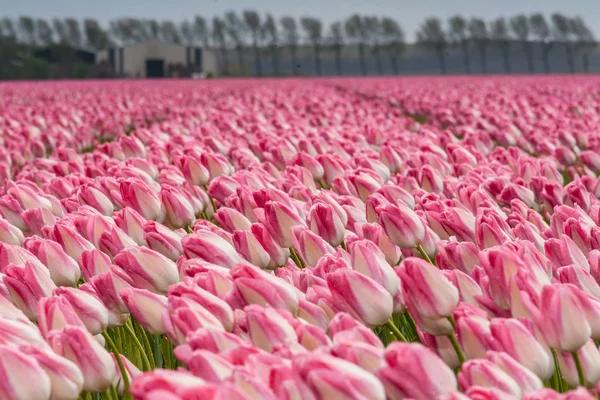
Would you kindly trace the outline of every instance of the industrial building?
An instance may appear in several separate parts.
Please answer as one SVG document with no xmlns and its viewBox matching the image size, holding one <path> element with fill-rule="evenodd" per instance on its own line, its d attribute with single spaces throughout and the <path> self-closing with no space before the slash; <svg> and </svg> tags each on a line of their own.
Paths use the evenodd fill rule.
<svg viewBox="0 0 600 400">
<path fill-rule="evenodd" d="M 109 64 L 120 76 L 143 78 L 178 77 L 188 77 L 193 75 L 216 76 L 218 72 L 218 66 L 216 56 L 212 51 L 198 47 L 187 46 L 155 40 L 101 51 L 96 54 L 96 64 Z"/>
</svg>

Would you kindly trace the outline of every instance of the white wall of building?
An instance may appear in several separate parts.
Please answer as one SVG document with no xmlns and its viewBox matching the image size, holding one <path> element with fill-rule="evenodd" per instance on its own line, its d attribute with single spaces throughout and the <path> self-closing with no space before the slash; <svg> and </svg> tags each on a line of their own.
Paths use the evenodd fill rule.
<svg viewBox="0 0 600 400">
<path fill-rule="evenodd" d="M 150 41 L 114 49 L 114 67 L 117 72 L 128 77 L 138 77 L 142 78 L 146 77 L 146 60 L 151 59 L 164 59 L 165 75 L 169 64 L 177 64 L 188 65 L 188 47 L 181 45 L 173 44 L 157 41 Z M 209 50 L 201 49 L 201 71 L 207 74 L 217 75 L 218 69 L 217 59 L 214 53 Z M 96 53 L 96 63 L 106 62 L 110 62 L 110 50 L 105 50 Z M 195 65 L 195 48 L 189 49 L 189 60 L 190 64 Z"/>
</svg>

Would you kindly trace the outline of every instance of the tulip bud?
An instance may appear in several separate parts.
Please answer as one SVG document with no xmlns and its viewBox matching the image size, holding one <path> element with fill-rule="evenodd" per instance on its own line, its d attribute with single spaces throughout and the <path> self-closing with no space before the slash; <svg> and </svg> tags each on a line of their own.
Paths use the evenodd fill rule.
<svg viewBox="0 0 600 400">
<path fill-rule="evenodd" d="M 199 258 L 207 262 L 224 267 L 230 268 L 236 264 L 245 262 L 236 251 L 232 245 L 216 234 L 208 231 L 197 231 L 196 233 L 185 236 L 182 240 L 182 245 L 184 254 L 188 259 Z"/>
<path fill-rule="evenodd" d="M 296 227 L 305 227 L 305 222 L 300 217 L 296 211 L 283 204 L 278 202 L 269 201 L 264 205 L 265 213 L 265 225 L 271 235 L 280 246 L 285 248 L 289 248 L 293 246 L 293 234 Z"/>
<path fill-rule="evenodd" d="M 367 240 L 361 240 L 352 243 L 349 249 L 351 257 L 352 267 L 355 270 L 371 278 L 381 285 L 393 296 L 395 295 L 398 290 L 400 280 L 394 271 L 387 262 L 384 255 L 374 243 Z"/>
<path fill-rule="evenodd" d="M 290 253 L 288 248 L 282 248 L 271 235 L 266 227 L 260 223 L 256 223 L 251 226 L 250 230 L 264 249 L 269 254 L 270 260 L 268 265 L 268 269 L 276 269 L 277 267 L 285 265 L 289 257 Z"/>
<path fill-rule="evenodd" d="M 470 316 L 464 316 L 457 319 L 456 326 L 456 331 L 459 343 L 467 359 L 484 358 L 488 350 L 492 349 L 494 339 L 491 333 L 489 320 L 487 318 L 475 315 Z"/>
<path fill-rule="evenodd" d="M 173 261 L 175 261 L 180 257 L 183 252 L 183 248 L 181 242 L 181 236 L 177 233 L 154 221 L 148 221 L 144 227 L 145 231 L 144 239 L 149 248 L 158 252 Z"/>
<path fill-rule="evenodd" d="M 190 356 L 186 363 L 190 371 L 196 376 L 210 382 L 220 383 L 228 379 L 231 375 L 235 366 L 221 355 L 205 350 L 195 350 Z"/>
<path fill-rule="evenodd" d="M 340 269 L 332 273 L 327 276 L 327 283 L 336 307 L 348 312 L 365 324 L 369 326 L 376 326 L 384 324 L 391 317 L 393 306 L 393 302 L 392 297 L 386 289 L 370 278 L 356 271 Z"/>
<path fill-rule="evenodd" d="M 308 224 L 313 232 L 321 237 L 332 246 L 336 247 L 340 245 L 344 239 L 345 230 L 345 226 L 338 214 L 331 205 L 324 203 L 316 203 L 311 207 L 307 221 Z"/>
<path fill-rule="evenodd" d="M 37 209 L 33 209 L 25 210 L 22 214 L 22 218 L 30 232 L 36 235 L 42 235 L 42 228 L 45 226 L 51 226 L 56 223 L 57 219 L 50 210 L 43 208 L 39 208 Z"/>
<path fill-rule="evenodd" d="M 162 320 L 162 314 L 167 310 L 167 297 L 153 293 L 144 289 L 129 288 L 122 289 L 120 294 L 129 311 L 138 323 L 151 334 L 161 335 L 166 333 Z"/>
<path fill-rule="evenodd" d="M 228 232 L 232 233 L 237 230 L 247 230 L 251 228 L 252 223 L 241 213 L 235 209 L 226 207 L 222 207 L 213 215 L 215 219 L 219 224 L 222 228 Z"/>
<path fill-rule="evenodd" d="M 83 390 L 89 392 L 100 392 L 106 390 L 112 383 L 116 374 L 112 357 L 98 342 L 94 340 L 93 336 L 83 328 L 74 326 L 67 326 L 59 331 L 51 331 L 48 336 L 48 341 L 53 350 L 59 355 L 74 363 L 82 373 L 83 377 Z"/>
<path fill-rule="evenodd" d="M 383 384 L 388 399 L 394 400 L 406 398 L 423 399 L 433 399 L 439 396 L 446 395 L 457 389 L 457 382 L 453 372 L 434 352 L 419 343 L 406 343 L 394 342 L 387 347 L 384 353 L 386 365 L 377 371 L 377 376 Z M 437 375 L 423 375 L 420 371 L 435 371 Z"/>
<path fill-rule="evenodd" d="M 209 177 L 209 172 L 207 168 L 203 165 L 200 162 L 196 157 L 190 156 L 182 156 L 175 159 L 178 167 L 188 182 L 193 185 L 200 186 L 207 184 Z"/>
<path fill-rule="evenodd" d="M 49 272 L 37 263 L 28 261 L 23 265 L 9 265 L 6 269 L 3 281 L 11 295 L 11 297 L 16 306 L 24 312 L 26 316 L 32 320 L 36 320 L 35 310 L 39 299 L 50 296 L 56 287 L 50 276 Z"/>
<path fill-rule="evenodd" d="M 196 302 L 188 298 L 173 297 L 168 300 L 168 306 L 166 311 L 162 316 L 162 322 L 167 332 L 167 336 L 172 343 L 177 344 L 184 344 L 188 334 L 202 327 L 214 328 L 224 330 L 223 326 L 219 319 L 208 310 Z"/>
<path fill-rule="evenodd" d="M 220 154 L 208 153 L 202 153 L 200 160 L 203 165 L 209 172 L 210 179 L 220 176 L 225 175 L 230 175 L 234 172 L 234 168 L 229 164 L 227 160 L 224 156 Z"/>
<path fill-rule="evenodd" d="M 585 377 L 586 386 L 590 387 L 596 385 L 600 379 L 600 352 L 595 345 L 593 340 L 588 340 L 584 346 L 577 351 Z M 579 383 L 577 368 L 572 354 L 568 352 L 557 352 L 557 358 L 563 378 L 573 387 L 577 387 Z"/>
<path fill-rule="evenodd" d="M 477 359 L 475 360 L 470 360 L 464 363 L 458 375 L 458 380 L 462 389 L 468 389 L 476 386 L 494 388 L 503 391 L 506 396 L 513 396 L 517 398 L 521 397 L 522 391 L 517 382 L 508 374 L 492 362 L 484 359 Z"/>
<path fill-rule="evenodd" d="M 78 282 L 81 277 L 81 271 L 77 262 L 67 255 L 59 244 L 53 241 L 44 239 L 35 242 L 27 240 L 25 246 L 48 268 L 51 278 L 56 285 L 61 286 L 73 286 Z"/>
<path fill-rule="evenodd" d="M 78 194 L 77 194 L 79 202 L 83 205 L 88 205 L 100 212 L 102 215 L 109 216 L 113 213 L 114 207 L 110 199 L 99 190 L 91 186 L 87 185 L 82 187 L 78 190 Z"/>
<path fill-rule="evenodd" d="M 396 270 L 400 278 L 405 299 L 407 300 L 407 305 L 412 315 L 415 312 L 427 319 L 436 319 L 445 318 L 451 316 L 459 301 L 459 295 L 458 291 L 446 277 L 435 267 L 422 259 L 411 257 L 404 260 Z"/>
<path fill-rule="evenodd" d="M 50 398 L 51 393 L 51 382 L 50 378 L 43 368 L 39 364 L 34 357 L 27 355 L 19 349 L 3 345 L 0 345 L 0 372 L 3 378 L 0 384 L 0 398 L 15 400 L 45 400 Z"/>
<path fill-rule="evenodd" d="M 238 230 L 233 233 L 232 240 L 234 246 L 237 252 L 243 256 L 250 263 L 264 269 L 268 267 L 271 260 L 269 255 L 252 232 L 248 230 Z"/>
<path fill-rule="evenodd" d="M 79 326 L 85 328 L 85 325 L 69 301 L 63 297 L 58 297 L 54 296 L 40 299 L 37 305 L 37 323 L 40 331 L 43 337 L 47 337 L 48 333 L 53 330 L 59 330 L 68 325 Z"/>
<path fill-rule="evenodd" d="M 293 347 L 298 341 L 298 337 L 292 326 L 274 309 L 270 308 L 266 308 L 256 305 L 251 305 L 244 308 L 248 323 L 248 332 L 254 346 L 267 351 L 271 352 L 280 346 L 289 347 Z"/>
<path fill-rule="evenodd" d="M 0 219 L 0 242 L 15 245 L 20 245 L 23 243 L 24 237 L 23 233 L 20 229 L 15 226 L 11 225 L 7 220 Z"/>
<path fill-rule="evenodd" d="M 63 287 L 55 289 L 54 294 L 67 300 L 73 308 L 76 313 L 84 324 L 87 330 L 94 335 L 101 333 L 108 325 L 108 312 L 106 308 L 99 299 L 92 295 L 76 288 L 70 287 Z"/>
<path fill-rule="evenodd" d="M 53 239 L 61 245 L 66 253 L 75 260 L 78 260 L 83 251 L 88 250 L 92 250 L 95 248 L 93 244 L 84 238 L 72 228 L 68 226 L 60 224 L 57 224 L 53 226 L 51 231 Z"/>
<path fill-rule="evenodd" d="M 81 255 L 79 259 L 79 263 L 81 266 L 81 271 L 86 281 L 88 281 L 93 277 L 109 271 L 110 269 L 111 262 L 110 258 L 99 250 L 96 249 L 84 251 Z"/>
<path fill-rule="evenodd" d="M 134 178 L 129 178 L 120 182 L 120 193 L 125 204 L 127 206 L 131 207 L 147 220 L 153 220 L 161 222 L 165 219 L 166 212 L 158 194 L 145 183 L 142 180 Z"/>
<path fill-rule="evenodd" d="M 293 237 L 293 246 L 298 253 L 299 256 L 306 265 L 313 268 L 323 256 L 327 254 L 333 254 L 334 250 L 330 245 L 319 236 L 308 229 L 304 227 L 297 227 Z"/>
<path fill-rule="evenodd" d="M 386 233 L 394 243 L 401 248 L 410 249 L 417 247 L 423 241 L 425 234 L 425 230 L 423 224 L 417 215 L 407 207 L 401 206 L 387 205 L 379 208 L 379 222 L 383 227 Z"/>
<path fill-rule="evenodd" d="M 372 374 L 350 362 L 330 355 L 313 352 L 300 355 L 294 357 L 292 368 L 310 388 L 317 399 L 328 399 L 333 397 L 341 399 L 356 399 L 360 398 L 376 400 L 384 400 L 386 396 L 382 383 Z"/>
<path fill-rule="evenodd" d="M 147 289 L 155 293 L 165 293 L 169 286 L 178 282 L 179 278 L 177 267 L 173 262 L 164 256 L 150 249 L 139 247 L 130 247 L 120 252 L 114 259 L 114 262 L 125 271 L 136 287 Z"/>
<path fill-rule="evenodd" d="M 134 241 L 141 246 L 147 245 L 144 238 L 144 227 L 146 220 L 136 211 L 132 208 L 126 207 L 112 215 L 117 226 L 121 229 Z"/>
<path fill-rule="evenodd" d="M 46 373 L 50 379 L 51 399 L 77 399 L 82 389 L 84 381 L 83 376 L 77 365 L 67 359 L 60 356 L 49 350 L 42 349 L 35 346 L 20 346 L 19 350 L 36 360 L 38 364 Z"/>
<path fill-rule="evenodd" d="M 162 205 L 165 211 L 165 224 L 173 229 L 182 228 L 192 225 L 195 219 L 195 215 L 193 207 L 185 196 L 175 188 L 171 186 L 166 185 L 162 187 L 160 194 Z"/>
</svg>

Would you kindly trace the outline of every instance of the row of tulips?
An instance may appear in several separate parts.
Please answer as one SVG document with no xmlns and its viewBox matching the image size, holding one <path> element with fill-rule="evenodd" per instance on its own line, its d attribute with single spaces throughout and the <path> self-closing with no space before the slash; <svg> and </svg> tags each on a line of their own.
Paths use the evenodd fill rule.
<svg viewBox="0 0 600 400">
<path fill-rule="evenodd" d="M 600 385 L 600 201 L 596 82 L 556 77 L 552 79 L 406 80 L 283 81 L 72 83 L 31 86 L 19 84 L 1 86 L 0 149 L 0 372 L 0 398 L 13 399 L 375 399 L 594 399 Z"/>
</svg>

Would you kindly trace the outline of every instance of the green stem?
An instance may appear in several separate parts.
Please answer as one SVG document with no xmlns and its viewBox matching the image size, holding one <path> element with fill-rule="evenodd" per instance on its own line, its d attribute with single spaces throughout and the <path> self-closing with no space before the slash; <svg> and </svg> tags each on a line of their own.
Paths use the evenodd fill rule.
<svg viewBox="0 0 600 400">
<path fill-rule="evenodd" d="M 124 397 L 127 399 L 132 399 L 132 397 L 129 390 L 130 386 L 129 378 L 126 370 L 120 357 L 119 352 L 115 344 L 109 334 L 105 333 L 107 332 L 103 330 L 102 334 L 106 341 L 106 342 L 114 355 L 120 370 L 124 384 L 125 389 L 124 392 L 125 393 Z"/>
<path fill-rule="evenodd" d="M 407 342 L 407 340 L 401 332 L 396 326 L 393 322 L 391 316 L 390 318 L 385 324 L 385 326 L 389 328 L 392 332 L 398 341 L 405 342 Z"/>
<path fill-rule="evenodd" d="M 552 389 L 554 389 L 560 393 L 563 393 L 562 376 L 560 369 L 560 368 L 556 354 L 556 350 L 552 349 L 551 350 L 554 361 L 555 369 L 553 376 L 553 380 L 555 377 L 556 381 L 556 386 Z"/>
<path fill-rule="evenodd" d="M 460 364 L 464 363 L 465 359 L 465 357 L 453 333 L 450 334 L 446 336 L 450 341 L 455 351 L 458 358 Z"/>
<path fill-rule="evenodd" d="M 341 246 L 343 250 L 347 251 L 347 247 L 344 240 L 343 239 L 340 245 Z"/>
<path fill-rule="evenodd" d="M 134 328 L 136 328 L 136 331 L 139 332 L 142 337 L 143 344 L 148 354 L 151 361 L 151 369 L 155 369 L 155 358 L 152 349 L 152 347 L 148 338 L 146 331 L 133 318 L 132 321 L 133 325 L 134 323 Z"/>
<path fill-rule="evenodd" d="M 185 227 L 186 232 L 191 234 L 194 233 L 194 232 L 190 226 L 189 225 Z"/>
<path fill-rule="evenodd" d="M 586 381 L 578 352 L 574 351 L 575 352 L 572 352 L 573 357 L 577 370 L 579 381 L 580 386 L 584 387 L 585 389 L 586 385 Z"/>
<path fill-rule="evenodd" d="M 433 265 L 435 265 L 427 254 L 424 250 L 421 245 L 417 245 L 416 249 L 417 249 L 423 259 L 424 259 L 428 262 Z"/>
<path fill-rule="evenodd" d="M 125 328 L 131 337 L 132 340 L 139 350 L 142 360 L 144 364 L 144 368 L 148 371 L 152 370 L 152 367 L 150 363 L 144 348 L 140 342 L 130 324 L 130 323 L 129 319 L 125 324 Z"/>
<path fill-rule="evenodd" d="M 293 247 L 291 247 L 289 248 L 290 252 L 290 256 L 294 262 L 298 267 L 302 269 L 306 268 L 305 264 L 303 262 L 298 255 Z"/>
<path fill-rule="evenodd" d="M 412 331 L 416 338 L 416 341 L 419 342 L 421 342 L 420 341 L 417 330 L 414 320 L 408 311 L 405 311 L 403 314 L 405 319 L 406 319 L 411 328 Z"/>
<path fill-rule="evenodd" d="M 213 211 L 215 212 L 217 211 L 217 207 L 215 202 L 212 196 L 208 195 L 208 187 L 205 183 L 204 187 L 205 191 L 206 191 L 211 203 L 212 207 L 213 207 Z"/>
</svg>

